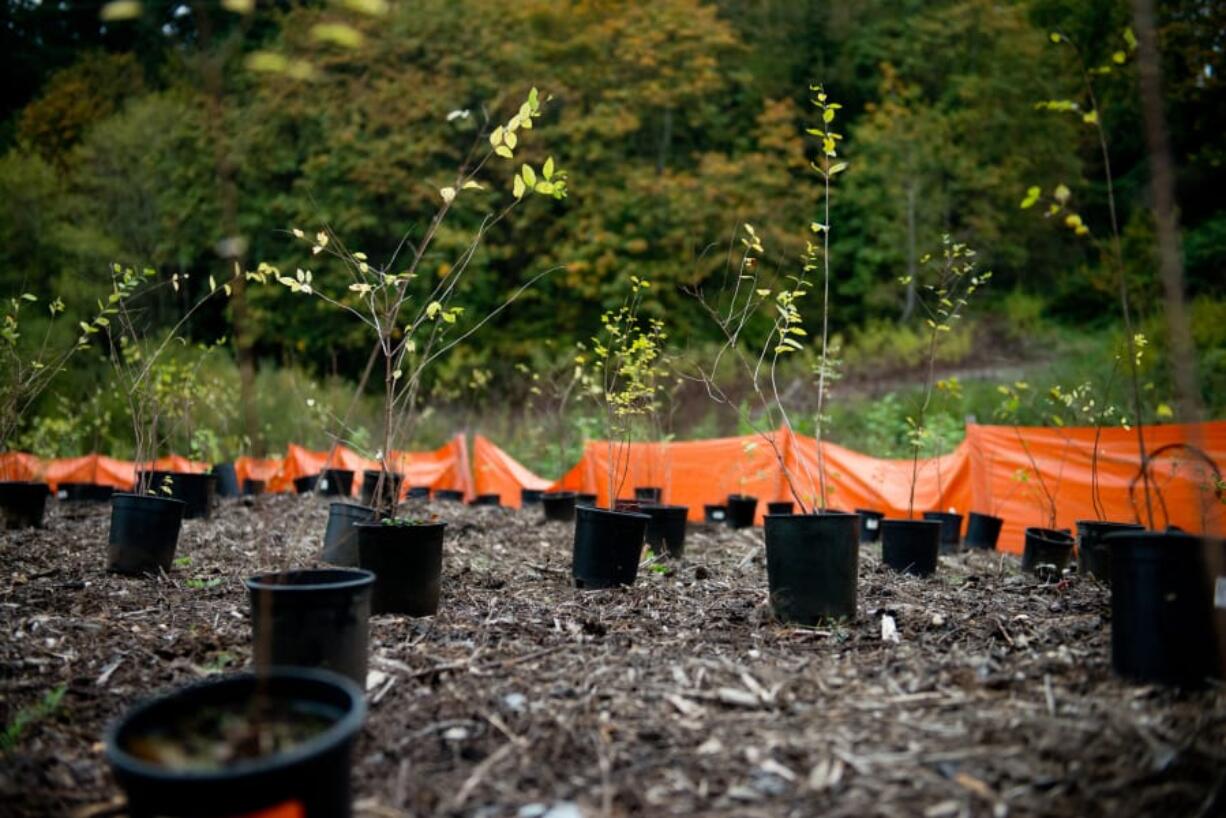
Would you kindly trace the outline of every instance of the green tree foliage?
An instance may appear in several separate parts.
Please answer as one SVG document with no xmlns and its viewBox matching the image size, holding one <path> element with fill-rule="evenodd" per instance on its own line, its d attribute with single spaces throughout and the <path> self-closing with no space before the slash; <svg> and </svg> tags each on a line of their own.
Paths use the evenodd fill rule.
<svg viewBox="0 0 1226 818">
<path fill-rule="evenodd" d="M 680 346 L 716 343 L 714 330 L 682 288 L 717 290 L 729 272 L 739 224 L 759 225 L 772 269 L 793 268 L 803 258 L 813 202 L 820 197 L 804 129 L 808 85 L 820 77 L 845 106 L 839 119 L 856 152 L 856 182 L 832 192 L 833 258 L 831 330 L 847 338 L 850 365 L 858 338 L 915 311 L 912 295 L 892 282 L 914 274 L 924 237 L 946 234 L 977 247 L 1002 284 L 987 301 L 1017 293 L 1042 295 L 1042 314 L 1072 323 L 1114 323 L 1112 276 L 1086 241 L 1016 207 L 1028 186 L 1066 184 L 1086 225 L 1106 223 L 1104 179 L 1093 132 L 1076 118 L 1034 108 L 1035 101 L 1078 98 L 1081 80 L 1048 35 L 1062 30 L 1085 47 L 1090 65 L 1111 63 L 1130 12 L 1125 0 L 863 0 L 852 4 L 811 0 L 662 0 L 628 3 L 593 0 L 403 0 L 372 16 L 377 4 L 259 4 L 242 15 L 239 3 L 174 4 L 148 0 L 135 20 L 98 22 L 97 7 L 13 4 L 0 66 L 11 66 L 13 81 L 0 111 L 0 296 L 63 294 L 73 324 L 106 289 L 109 261 L 183 275 L 181 291 L 152 299 L 148 309 L 167 328 L 230 266 L 223 246 L 237 228 L 245 259 L 296 268 L 285 230 L 322 223 L 375 258 L 389 258 L 401 237 L 419 238 L 483 123 L 538 84 L 556 97 L 521 159 L 539 170 L 546 144 L 561 166 L 583 169 L 583 185 L 563 202 L 539 196 L 524 204 L 527 230 L 496 226 L 471 264 L 469 314 L 485 314 L 538 269 L 565 266 L 485 328 L 479 349 L 464 350 L 435 370 L 444 394 L 466 389 L 474 367 L 491 373 L 490 393 L 502 394 L 543 337 L 568 345 L 590 337 L 603 312 L 620 304 L 631 275 L 654 282 L 645 318 L 666 318 Z M 1211 302 L 1226 295 L 1226 207 L 1222 207 L 1226 5 L 1208 0 L 1163 0 L 1159 23 L 1191 293 Z M 250 328 L 261 360 L 358 380 L 372 350 L 360 327 L 313 298 L 287 300 L 257 289 L 250 294 Z M 1122 66 L 1097 84 L 1112 158 L 1129 281 L 1143 312 L 1156 293 L 1145 197 L 1146 172 L 1132 66 Z M 424 276 L 446 276 L 485 212 L 462 197 L 420 269 Z M 196 342 L 234 336 L 220 302 L 197 312 L 185 331 Z M 235 184 L 236 225 L 229 226 L 222 192 Z M 342 270 L 315 269 L 319 285 L 344 284 Z M 516 168 L 506 164 L 490 182 L 509 185 Z M 79 356 L 73 366 L 94 368 L 96 356 Z M 818 331 L 816 312 L 804 315 L 807 331 Z M 220 88 L 203 80 L 220 67 Z M 916 314 L 905 331 L 923 332 Z"/>
</svg>

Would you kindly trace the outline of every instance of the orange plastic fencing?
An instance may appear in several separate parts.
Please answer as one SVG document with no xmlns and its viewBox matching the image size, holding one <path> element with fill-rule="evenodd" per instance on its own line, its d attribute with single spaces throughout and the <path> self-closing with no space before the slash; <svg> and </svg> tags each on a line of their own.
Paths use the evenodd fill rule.
<svg viewBox="0 0 1226 818">
<path fill-rule="evenodd" d="M 473 441 L 473 470 L 475 494 L 498 494 L 502 505 L 515 508 L 521 508 L 521 490 L 526 489 L 544 491 L 552 485 L 551 481 L 536 475 L 482 435 L 475 433 Z"/>
<path fill-rule="evenodd" d="M 927 510 L 991 513 L 1004 519 L 1000 548 L 1020 552 L 1025 526 L 1051 524 L 1049 494 L 1056 503 L 1055 527 L 1073 528 L 1077 520 L 1099 518 L 1092 495 L 1094 428 L 1023 428 L 969 425 L 964 442 L 949 456 L 920 460 L 913 509 L 916 516 Z M 1102 516 L 1110 520 L 1151 522 L 1159 529 L 1169 525 L 1221 535 L 1226 529 L 1226 506 L 1221 471 L 1226 462 L 1226 420 L 1193 426 L 1177 425 L 1145 426 L 1146 448 L 1151 455 L 1149 504 L 1141 481 L 1135 432 L 1117 428 L 1102 429 L 1099 442 L 1099 493 Z M 817 448 L 814 440 L 779 430 L 768 438 L 750 436 L 698 441 L 630 444 L 625 478 L 614 490 L 619 497 L 632 498 L 634 487 L 661 487 L 664 502 L 689 506 L 690 520 L 702 520 L 704 504 L 721 503 L 733 492 L 759 497 L 759 523 L 767 502 L 793 499 L 793 488 L 809 506 L 817 492 Z M 406 475 L 403 491 L 414 485 L 461 490 L 468 499 L 479 493 L 499 493 L 505 506 L 519 507 L 521 489 L 562 489 L 595 493 L 601 506 L 609 504 L 608 463 L 618 452 L 602 441 L 589 441 L 579 462 L 554 483 L 533 473 L 482 435 L 474 437 L 474 462 L 470 464 L 465 436 L 457 435 L 435 451 L 396 454 L 396 469 Z M 907 516 L 910 491 L 912 461 L 875 458 L 824 442 L 828 506 L 842 509 L 873 508 L 893 517 Z M 23 452 L 0 454 L 0 479 L 46 481 L 53 489 L 68 481 L 128 488 L 135 480 L 136 464 L 99 455 L 44 461 Z M 283 458 L 236 460 L 238 479 L 263 479 L 269 491 L 291 491 L 295 477 L 317 474 L 328 465 L 355 471 L 354 493 L 360 492 L 361 472 L 379 465 L 343 447 L 319 453 L 292 444 Z M 201 472 L 208 466 L 174 455 L 153 462 L 157 469 Z M 776 451 L 788 466 L 792 486 L 777 463 Z"/>
<path fill-rule="evenodd" d="M 1098 518 L 1092 497 L 1092 467 L 1095 431 L 1091 428 L 1021 428 L 994 426 L 968 426 L 965 444 L 971 458 L 969 510 L 992 513 L 1006 520 L 1000 537 L 1003 549 L 1020 551 L 1025 526 L 1048 526 L 1050 518 L 1044 485 L 1056 500 L 1056 527 L 1074 529 L 1077 520 Z M 1226 529 L 1226 510 L 1214 471 L 1226 467 L 1226 422 L 1211 422 L 1195 427 L 1175 424 L 1144 427 L 1146 449 L 1151 455 L 1151 501 L 1156 529 L 1176 525 L 1189 531 L 1221 535 Z M 1149 522 L 1142 483 L 1138 479 L 1140 462 L 1135 431 L 1111 428 L 1102 430 L 1099 451 L 1099 492 L 1107 520 Z M 1209 463 L 1186 447 L 1200 449 Z"/>
<path fill-rule="evenodd" d="M 137 463 L 94 454 L 72 458 L 45 460 L 23 453 L 1 453 L 0 458 L 0 480 L 35 480 L 48 483 L 53 492 L 63 483 L 87 483 L 129 490 L 136 481 Z M 265 480 L 267 492 L 293 491 L 295 477 L 317 474 L 326 467 L 354 470 L 355 474 L 353 494 L 360 493 L 362 470 L 379 468 L 378 461 L 364 458 L 344 447 L 337 447 L 331 452 L 315 452 L 291 443 L 284 458 L 259 459 L 242 456 L 235 461 L 236 474 L 240 484 L 246 479 Z M 393 459 L 396 470 L 406 475 L 402 492 L 407 493 L 409 486 L 425 486 L 463 491 L 470 499 L 473 495 L 466 441 L 463 435 L 457 435 L 440 448 L 425 452 L 396 452 Z M 151 465 L 155 470 L 201 473 L 208 471 L 211 465 L 175 455 L 155 459 Z"/>
<path fill-rule="evenodd" d="M 872 508 L 897 518 L 907 516 L 909 504 L 916 517 L 929 510 L 990 513 L 1005 519 L 1000 541 L 1001 550 L 1020 552 L 1026 526 L 1048 525 L 1044 485 L 1055 499 L 1058 528 L 1074 528 L 1077 520 L 1099 518 L 1091 497 L 1094 428 L 1023 428 L 969 425 L 965 441 L 949 456 L 920 460 L 914 503 L 909 503 L 912 461 L 873 458 L 830 443 L 824 443 L 828 506 L 841 509 Z M 807 504 L 817 492 L 817 448 L 814 440 L 779 430 L 768 440 L 756 435 L 700 441 L 630 444 L 627 474 L 615 493 L 632 498 L 635 486 L 660 486 L 666 503 L 689 505 L 689 519 L 702 520 L 704 503 L 721 503 L 730 492 L 759 497 L 759 523 L 769 501 L 795 499 L 774 453 L 776 447 L 787 465 L 797 492 Z M 1192 426 L 1174 424 L 1145 427 L 1146 447 L 1151 456 L 1151 500 L 1156 528 L 1177 525 L 1186 530 L 1220 535 L 1226 528 L 1226 508 L 1219 470 L 1226 466 L 1226 421 Z M 1098 466 L 1102 513 L 1107 520 L 1149 522 L 1141 480 L 1135 432 L 1112 427 L 1101 431 Z M 605 441 L 590 441 L 580 460 L 552 488 L 596 493 L 600 504 L 609 505 L 608 463 L 616 454 Z M 498 473 L 505 498 L 519 465 L 487 441 L 477 449 L 476 468 Z"/>
</svg>

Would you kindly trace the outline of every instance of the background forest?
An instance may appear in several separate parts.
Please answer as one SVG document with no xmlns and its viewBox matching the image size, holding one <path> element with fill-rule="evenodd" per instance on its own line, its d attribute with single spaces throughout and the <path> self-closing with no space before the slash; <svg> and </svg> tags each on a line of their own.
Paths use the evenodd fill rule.
<svg viewBox="0 0 1226 818">
<path fill-rule="evenodd" d="M 484 431 L 544 473 L 558 471 L 542 444 L 557 438 L 541 413 L 605 310 L 619 303 L 630 275 L 654 282 L 644 315 L 665 319 L 677 356 L 702 355 L 718 331 L 686 290 L 719 288 L 741 223 L 753 223 L 779 270 L 798 265 L 821 199 L 820 179 L 811 172 L 809 85 L 820 81 L 843 106 L 841 154 L 850 162 L 831 199 L 832 324 L 843 358 L 827 438 L 883 457 L 903 453 L 924 341 L 913 295 L 899 282 L 947 233 L 974 246 L 994 276 L 985 301 L 941 349 L 941 374 L 959 379 L 938 400 L 933 446 L 945 450 L 960 440 L 965 417 L 992 423 L 1002 384 L 1030 383 L 1035 391 L 1104 380 L 1123 335 L 1116 287 L 1093 239 L 1109 234 L 1105 174 L 1095 129 L 1079 115 L 1035 103 L 1085 98 L 1079 52 L 1087 66 L 1109 66 L 1092 78 L 1110 151 L 1131 296 L 1151 348 L 1144 367 L 1149 422 L 1165 418 L 1171 386 L 1161 361 L 1160 285 L 1147 198 L 1149 178 L 1125 3 L 1117 0 L 651 0 L 392 0 L 347 0 L 341 3 L 151 2 L 103 4 L 5 0 L 0 36 L 0 295 L 62 296 L 69 316 L 85 315 L 109 286 L 111 263 L 151 268 L 182 283 L 154 305 L 152 319 L 168 327 L 217 279 L 265 261 L 287 270 L 311 265 L 288 231 L 330 228 L 376 258 L 390 255 L 404 236 L 420 232 L 476 135 L 535 85 L 554 96 L 540 139 L 571 173 L 569 198 L 528 201 L 520 218 L 491 232 L 470 271 L 465 315 L 482 316 L 533 275 L 559 267 L 433 371 L 420 447 L 462 428 Z M 191 391 L 198 417 L 186 419 L 176 450 L 211 459 L 280 450 L 289 441 L 324 447 L 331 418 L 344 414 L 372 354 L 359 325 L 319 300 L 287 298 L 281 288 L 250 286 L 192 317 L 188 334 L 198 345 L 169 358 L 164 388 Z M 1169 0 L 1158 4 L 1168 122 L 1172 134 L 1194 341 L 1204 400 L 1217 418 L 1226 404 L 1226 127 L 1226 4 L 1213 0 Z M 125 453 L 124 412 L 100 346 L 76 359 L 23 428 L 19 446 L 46 455 Z M 711 413 L 700 388 L 681 383 L 665 389 L 671 433 L 683 438 L 739 431 Z M 1090 237 L 1021 203 L 1033 185 L 1048 191 L 1063 183 Z M 460 208 L 423 268 L 443 277 L 480 217 Z M 361 446 L 376 436 L 374 397 L 361 397 L 345 437 Z M 788 372 L 793 395 L 813 390 L 813 356 L 801 354 Z M 595 410 L 580 397 L 566 414 L 578 446 Z M 318 259 L 312 268 L 318 286 L 344 292 L 343 272 Z M 1023 423 L 1053 421 L 1038 401 L 1019 408 Z"/>
</svg>

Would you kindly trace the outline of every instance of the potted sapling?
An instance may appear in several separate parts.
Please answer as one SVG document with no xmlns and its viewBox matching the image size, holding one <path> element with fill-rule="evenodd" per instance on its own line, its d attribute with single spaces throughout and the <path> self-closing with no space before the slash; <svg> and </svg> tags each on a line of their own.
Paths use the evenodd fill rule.
<svg viewBox="0 0 1226 818">
<path fill-rule="evenodd" d="M 943 424 L 935 422 L 949 417 L 946 412 L 936 415 L 931 411 L 933 407 L 929 407 L 928 420 L 924 438 L 935 467 L 938 499 L 944 496 L 943 485 L 942 456 L 946 448 L 948 437 Z M 963 518 L 953 507 L 947 511 L 941 510 L 924 511 L 923 519 L 941 523 L 940 553 L 956 553 L 961 545 L 961 534 Z M 962 395 L 960 383 L 956 377 L 938 380 L 935 385 L 937 398 L 943 402 L 946 409 L 951 405 L 956 406 L 961 400 Z"/>
<path fill-rule="evenodd" d="M 757 482 L 762 476 L 761 470 L 751 472 L 749 467 L 755 462 L 759 445 L 757 440 L 745 440 L 741 446 L 741 455 L 737 463 L 737 491 L 729 494 L 724 498 L 725 520 L 728 527 L 734 529 L 751 528 L 754 524 L 757 511 L 758 497 L 746 493 L 748 484 Z"/>
<path fill-rule="evenodd" d="M 1021 567 L 1026 572 L 1060 575 L 1072 554 L 1073 538 L 1069 530 L 1058 528 L 1058 505 L 1056 496 L 1072 445 L 1067 435 L 1056 459 L 1057 467 L 1055 474 L 1040 466 L 1029 441 L 1022 433 L 1019 423 L 1020 411 L 1025 400 L 1033 395 L 1027 382 L 1019 381 L 1009 385 L 1003 384 L 997 387 L 1004 398 L 997 410 L 997 417 L 1008 422 L 1029 464 L 1015 471 L 1012 479 L 1031 496 L 1043 519 L 1042 525 L 1026 527 Z M 1083 400 L 1088 386 L 1082 385 L 1067 391 L 1055 385 L 1046 396 L 1057 408 L 1066 408 Z M 1048 417 L 1057 429 L 1065 425 L 1062 416 L 1057 412 Z"/>
<path fill-rule="evenodd" d="M 358 319 L 375 337 L 381 368 L 383 397 L 381 443 L 376 455 L 381 467 L 373 496 L 375 520 L 357 524 L 358 565 L 376 574 L 372 600 L 372 612 L 426 616 L 438 612 L 445 522 L 432 517 L 401 514 L 382 486 L 395 478 L 396 451 L 406 449 L 419 418 L 422 381 L 432 365 L 494 318 L 550 270 L 533 275 L 490 312 L 467 321 L 464 307 L 457 303 L 463 281 L 487 234 L 502 222 L 530 196 L 559 200 L 567 195 L 567 176 L 550 156 L 538 167 L 516 161 L 516 147 L 542 113 L 544 100 L 534 87 L 509 121 L 479 134 L 470 153 L 447 184 L 437 189 L 435 212 L 419 236 L 406 236 L 391 256 L 376 264 L 364 252 L 348 246 L 328 225 L 311 235 L 295 227 L 292 234 L 311 248 L 311 255 L 336 262 L 348 280 L 345 292 L 331 293 L 306 268 L 289 275 L 268 267 L 269 274 L 294 294 L 322 300 Z M 513 176 L 509 197 L 490 206 L 447 268 L 446 276 L 426 275 L 424 263 L 432 269 L 440 262 L 435 244 L 449 214 L 458 208 L 493 197 L 481 177 L 488 167 L 503 160 L 511 163 Z"/>
<path fill-rule="evenodd" d="M 572 573 L 576 588 L 599 589 L 633 585 L 636 579 L 649 516 L 636 511 L 620 510 L 618 501 L 631 467 L 633 421 L 648 411 L 654 397 L 649 374 L 659 359 L 664 325 L 657 319 L 643 319 L 640 314 L 650 283 L 632 275 L 629 280 L 630 290 L 618 308 L 605 311 L 601 317 L 601 332 L 592 339 L 593 376 L 599 386 L 607 451 L 606 485 L 608 509 L 585 506 L 577 508 L 573 548 Z"/>
<path fill-rule="evenodd" d="M 60 344 L 56 340 L 57 318 L 64 313 L 65 307 L 61 298 L 52 299 L 47 305 L 50 319 L 37 340 L 28 339 L 26 329 L 28 312 L 38 304 L 38 297 L 29 292 L 7 300 L 0 332 L 0 358 L 4 359 L 0 371 L 0 525 L 6 529 L 41 527 L 49 490 L 45 483 L 28 479 L 30 475 L 20 468 L 9 448 L 14 436 L 30 409 L 75 353 L 89 346 L 89 333 L 84 333 Z M 106 325 L 115 308 L 111 305 L 100 305 L 98 314 L 82 327 L 98 328 Z"/>
<path fill-rule="evenodd" d="M 183 442 L 192 460 L 213 463 L 219 458 L 218 447 L 210 430 L 197 427 L 194 409 L 207 397 L 200 374 L 201 366 L 212 348 L 202 345 L 195 360 L 185 361 L 176 356 L 160 355 L 152 365 L 148 375 L 158 411 L 157 425 L 165 430 L 165 445 L 170 450 L 184 450 L 174 443 Z M 217 475 L 210 470 L 202 473 L 156 470 L 150 464 L 149 485 L 168 488 L 171 497 L 185 502 L 183 519 L 209 518 L 216 494 Z M 158 443 L 153 453 L 162 447 Z"/>
<path fill-rule="evenodd" d="M 960 320 L 969 300 L 991 277 L 991 272 L 977 272 L 975 250 L 945 235 L 938 256 L 925 255 L 921 260 L 921 275 L 928 271 L 924 280 L 915 283 L 916 302 L 925 314 L 928 333 L 922 397 L 914 415 L 908 418 L 908 438 L 911 450 L 911 471 L 906 519 L 887 519 L 882 522 L 882 559 L 890 568 L 917 576 L 928 576 L 936 571 L 941 545 L 942 521 L 915 519 L 915 500 L 921 451 L 930 443 L 929 413 L 936 383 L 934 372 L 940 338 Z M 914 283 L 909 275 L 899 278 L 904 287 Z"/>
<path fill-rule="evenodd" d="M 653 474 L 652 468 L 657 459 L 660 464 L 661 486 L 636 487 L 635 495 L 640 504 L 640 510 L 651 517 L 646 533 L 646 541 L 653 553 L 679 560 L 684 554 L 685 541 L 689 508 L 683 505 L 664 503 L 662 487 L 670 485 L 670 445 L 673 438 L 673 425 L 678 406 L 677 393 L 684 383 L 684 379 L 671 377 L 671 364 L 669 359 L 662 356 L 660 364 L 652 368 L 648 378 L 652 393 L 652 399 L 648 407 L 647 420 L 651 438 L 654 444 L 648 460 L 648 475 Z M 660 342 L 668 339 L 661 333 Z"/>
<path fill-rule="evenodd" d="M 859 517 L 830 510 L 820 426 L 825 414 L 825 394 L 833 361 L 829 333 L 830 293 L 830 194 L 832 182 L 848 165 L 838 157 L 839 134 L 833 130 L 840 104 L 831 101 L 822 86 L 813 86 L 811 102 L 819 113 L 820 125 L 807 130 L 821 142 L 817 161 L 810 163 L 821 180 L 823 195 L 822 215 L 810 224 L 811 234 L 799 270 L 771 282 L 762 270 L 763 243 L 752 226 L 744 225 L 740 262 L 722 303 L 710 303 L 698 292 L 694 293 L 721 332 L 721 344 L 710 366 L 697 366 L 697 378 L 717 405 L 737 408 L 740 422 L 749 427 L 772 452 L 799 513 L 766 515 L 765 524 L 767 571 L 772 610 L 780 621 L 812 625 L 829 618 L 855 617 L 859 553 Z M 803 456 L 790 463 L 780 436 L 780 429 L 794 440 L 792 418 L 780 388 L 780 362 L 804 349 L 803 340 L 808 336 L 800 308 L 816 284 L 822 290 L 820 362 L 818 366 L 818 427 L 815 471 Z M 739 369 L 761 414 L 755 419 L 745 403 L 735 404 L 719 385 L 717 375 L 724 360 Z M 820 282 L 811 281 L 820 273 Z"/>
<path fill-rule="evenodd" d="M 160 281 L 153 269 L 142 269 L 112 265 L 112 291 L 109 296 L 110 318 L 103 324 L 82 325 L 84 343 L 97 334 L 106 336 L 114 381 L 127 401 L 137 473 L 133 492 L 112 494 L 109 536 L 109 570 L 124 574 L 170 572 L 182 523 L 188 503 L 172 495 L 175 475 L 155 471 L 152 466 L 158 451 L 175 433 L 179 420 L 171 404 L 177 401 L 192 402 L 194 391 L 168 388 L 167 369 L 161 366 L 170 345 L 185 343 L 179 333 L 200 307 L 232 289 L 229 281 L 219 285 L 211 278 L 207 292 L 159 339 L 150 339 L 148 318 L 135 301 L 170 285 L 177 293 L 187 277 L 176 274 Z M 190 382 L 194 370 L 184 377 Z"/>
<path fill-rule="evenodd" d="M 1083 422 L 1089 420 L 1094 428 L 1094 440 L 1091 455 L 1091 499 L 1096 519 L 1076 520 L 1078 572 L 1104 583 L 1110 583 L 1110 551 L 1105 540 L 1107 535 L 1118 532 L 1143 530 L 1144 526 L 1136 522 L 1113 521 L 1107 519 L 1106 508 L 1102 500 L 1100 471 L 1102 431 L 1107 424 L 1117 423 L 1124 429 L 1130 429 L 1129 420 L 1121 408 L 1111 402 L 1112 388 L 1120 368 L 1124 352 L 1116 355 L 1102 390 L 1101 399 L 1089 394 L 1079 407 Z M 1142 337 L 1134 338 L 1133 346 L 1136 355 L 1144 355 L 1144 345 Z"/>
</svg>

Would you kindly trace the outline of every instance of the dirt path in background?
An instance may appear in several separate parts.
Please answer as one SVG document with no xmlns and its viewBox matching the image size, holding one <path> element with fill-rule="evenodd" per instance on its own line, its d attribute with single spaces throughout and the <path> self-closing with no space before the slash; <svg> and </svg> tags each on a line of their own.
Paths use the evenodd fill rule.
<svg viewBox="0 0 1226 818">
<path fill-rule="evenodd" d="M 868 816 L 1060 816 L 1213 815 L 1226 811 L 1226 692 L 1219 688 L 1193 695 L 1123 684 L 1109 673 L 1108 593 L 1076 575 L 1055 586 L 1019 574 L 1014 558 L 982 553 L 943 558 L 938 578 L 922 582 L 883 570 L 872 546 L 862 552 L 859 615 L 848 625 L 803 630 L 773 624 L 768 614 L 761 530 L 738 532 L 690 527 L 687 559 L 664 573 L 645 571 L 631 590 L 580 593 L 569 588 L 570 526 L 540 523 L 538 512 L 444 506 L 433 508 L 448 520 L 443 603 L 438 617 L 416 620 L 385 616 L 373 620 L 369 719 L 354 756 L 358 816 L 538 816 L 562 802 L 575 802 L 585 815 Z M 248 601 L 240 579 L 262 568 L 314 563 L 327 505 L 314 498 L 268 497 L 250 506 L 225 504 L 211 521 L 186 521 L 178 554 L 191 560 L 162 579 L 127 579 L 104 573 L 108 509 L 52 508 L 43 531 L 0 534 L 0 714 L 6 722 L 60 684 L 68 690 L 55 714 L 29 727 L 0 763 L 0 816 L 123 815 L 98 742 L 105 724 L 141 697 L 249 661 Z M 881 640 L 881 613 L 897 619 L 901 642 Z M 290 542 L 283 533 L 305 515 L 310 536 Z"/>
</svg>

